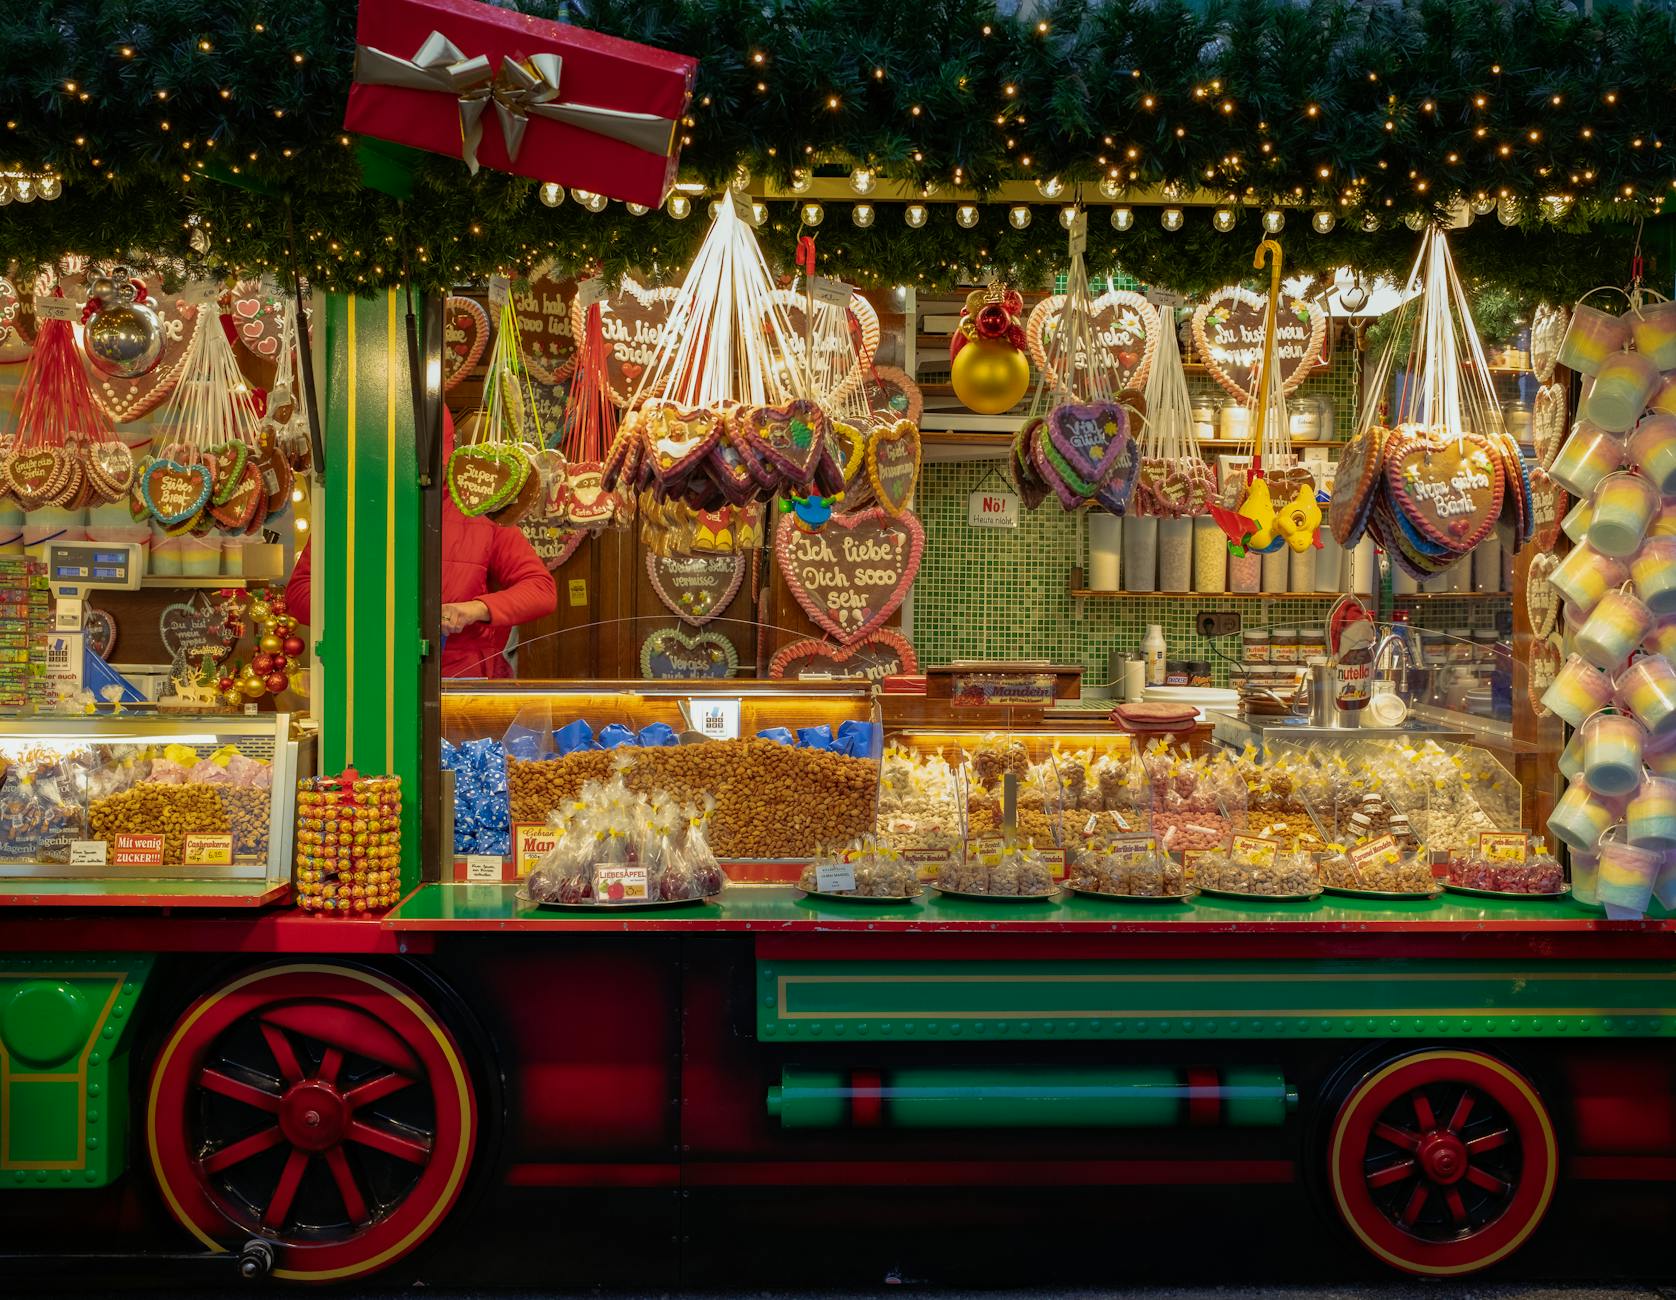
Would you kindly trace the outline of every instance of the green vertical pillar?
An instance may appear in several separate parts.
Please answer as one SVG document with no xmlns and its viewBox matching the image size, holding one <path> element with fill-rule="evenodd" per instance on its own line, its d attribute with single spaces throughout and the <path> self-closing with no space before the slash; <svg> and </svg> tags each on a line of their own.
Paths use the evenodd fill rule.
<svg viewBox="0 0 1676 1300">
<path fill-rule="evenodd" d="M 326 296 L 325 507 L 317 513 L 312 558 L 313 581 L 322 591 L 321 627 L 314 629 L 325 681 L 320 710 L 322 772 L 334 773 L 351 764 L 363 774 L 394 773 L 403 780 L 403 886 L 411 889 L 419 880 L 420 725 L 423 640 L 420 622 L 420 500 L 403 294 L 393 289 L 370 297 Z"/>
</svg>

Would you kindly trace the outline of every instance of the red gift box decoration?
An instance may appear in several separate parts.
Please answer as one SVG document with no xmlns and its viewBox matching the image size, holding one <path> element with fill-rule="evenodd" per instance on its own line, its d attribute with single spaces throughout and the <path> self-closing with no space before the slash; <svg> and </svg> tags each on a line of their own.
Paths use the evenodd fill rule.
<svg viewBox="0 0 1676 1300">
<path fill-rule="evenodd" d="M 660 205 L 673 185 L 678 161 L 680 120 L 690 99 L 698 61 L 687 56 L 468 0 L 364 0 L 359 9 L 355 71 L 344 122 L 347 130 L 463 159 L 474 174 L 481 166 L 584 189 L 648 206 Z"/>
</svg>

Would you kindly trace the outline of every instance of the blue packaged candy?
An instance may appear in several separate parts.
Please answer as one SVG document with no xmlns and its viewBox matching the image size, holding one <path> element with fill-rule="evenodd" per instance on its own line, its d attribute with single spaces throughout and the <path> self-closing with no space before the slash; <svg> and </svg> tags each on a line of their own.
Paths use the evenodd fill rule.
<svg viewBox="0 0 1676 1300">
<path fill-rule="evenodd" d="M 455 816 L 454 851 L 458 854 L 495 854 L 504 856 L 510 853 L 510 815 L 505 748 L 499 741 L 484 739 L 454 745 L 444 741 L 442 745 L 441 766 L 455 774 Z"/>
<path fill-rule="evenodd" d="M 666 723 L 652 723 L 642 728 L 638 735 L 638 743 L 643 747 L 662 747 L 673 746 L 679 743 L 677 733 Z"/>
<path fill-rule="evenodd" d="M 584 720 L 578 720 L 554 731 L 553 738 L 558 757 L 563 757 L 574 752 L 599 749 L 599 745 L 595 740 L 591 726 Z"/>
<path fill-rule="evenodd" d="M 840 723 L 837 734 L 838 743 L 836 747 L 838 751 L 848 756 L 858 758 L 869 758 L 874 756 L 874 744 L 876 732 L 874 724 L 868 721 L 851 720 Z"/>
<path fill-rule="evenodd" d="M 534 761 L 541 757 L 540 749 L 541 733 L 515 724 L 507 729 L 502 742 L 507 754 L 511 757 L 526 761 Z"/>
<path fill-rule="evenodd" d="M 782 727 L 774 727 L 761 730 L 757 734 L 758 738 L 769 740 L 776 743 L 790 746 L 796 743 L 794 736 L 789 729 Z"/>
<path fill-rule="evenodd" d="M 796 732 L 799 746 L 804 748 L 822 750 L 834 749 L 832 729 L 824 723 L 813 727 L 799 728 Z"/>
<path fill-rule="evenodd" d="M 639 742 L 634 731 L 624 724 L 615 723 L 606 725 L 600 732 L 598 738 L 598 748 L 609 750 L 625 746 L 637 746 Z"/>
</svg>

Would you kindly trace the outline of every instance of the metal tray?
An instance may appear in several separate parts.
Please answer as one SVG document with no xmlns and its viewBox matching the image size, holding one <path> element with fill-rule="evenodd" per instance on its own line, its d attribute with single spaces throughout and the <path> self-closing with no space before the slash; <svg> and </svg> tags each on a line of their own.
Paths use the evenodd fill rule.
<svg viewBox="0 0 1676 1300">
<path fill-rule="evenodd" d="M 808 898 L 845 903 L 869 905 L 896 905 L 916 902 L 924 896 L 923 892 L 913 895 L 891 896 L 873 896 L 804 889 L 798 886 L 799 892 Z"/>
<path fill-rule="evenodd" d="M 1059 887 L 1049 893 L 1026 895 L 1000 895 L 949 889 L 933 883 L 930 887 L 945 896 L 999 903 L 1020 903 L 1050 901 L 1057 899 L 1062 891 Z"/>
<path fill-rule="evenodd" d="M 1559 891 L 1548 893 L 1537 893 L 1478 888 L 1446 882 L 1442 885 L 1445 890 L 1466 896 L 1518 900 L 1551 900 L 1565 897 L 1571 893 L 1570 883 L 1563 883 Z"/>
<path fill-rule="evenodd" d="M 1066 886 L 1067 891 L 1076 896 L 1110 901 L 1146 903 L 1166 903 L 1183 902 L 1191 899 L 1197 891 L 1191 890 L 1182 893 L 1154 895 L 1144 895 L 1124 894 L 1093 890 L 1074 886 Z"/>
<path fill-rule="evenodd" d="M 1323 891 L 1337 896 L 1383 900 L 1422 899 L 1432 900 L 1441 896 L 1444 887 L 1440 884 L 1429 891 L 1392 891 L 1365 889 L 1327 885 L 1323 886 Z"/>
<path fill-rule="evenodd" d="M 677 900 L 649 900 L 632 902 L 610 903 L 587 901 L 572 903 L 549 902 L 533 899 L 523 887 L 514 894 L 518 900 L 546 909 L 570 912 L 605 913 L 642 910 L 652 908 L 679 908 L 711 903 L 719 898 L 720 894 Z"/>
<path fill-rule="evenodd" d="M 1319 897 L 1322 891 L 1320 886 L 1311 892 L 1295 894 L 1261 894 L 1200 886 L 1198 891 L 1204 895 L 1259 903 L 1311 901 Z"/>
</svg>

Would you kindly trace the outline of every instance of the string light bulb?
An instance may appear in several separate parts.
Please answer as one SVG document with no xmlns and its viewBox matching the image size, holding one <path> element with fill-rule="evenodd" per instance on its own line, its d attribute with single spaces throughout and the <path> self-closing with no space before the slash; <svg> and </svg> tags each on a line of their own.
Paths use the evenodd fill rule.
<svg viewBox="0 0 1676 1300">
<path fill-rule="evenodd" d="M 1231 209 L 1225 207 L 1214 210 L 1212 221 L 1213 227 L 1218 231 L 1224 233 L 1232 231 L 1236 222 L 1235 212 Z"/>
<path fill-rule="evenodd" d="M 875 216 L 875 209 L 871 203 L 859 203 L 852 206 L 851 215 L 852 223 L 857 227 L 863 229 L 869 228 L 874 224 Z"/>
<path fill-rule="evenodd" d="M 1015 205 L 1009 211 L 1008 216 L 1009 224 L 1015 229 L 1024 231 L 1032 222 L 1032 211 L 1027 205 Z"/>
<path fill-rule="evenodd" d="M 1059 219 L 1062 228 L 1068 231 L 1074 226 L 1081 210 L 1075 203 L 1060 208 Z"/>
<path fill-rule="evenodd" d="M 680 194 L 672 194 L 666 202 L 665 208 L 669 216 L 676 220 L 684 220 L 691 214 L 691 201 L 687 196 Z"/>
<path fill-rule="evenodd" d="M 1178 231 L 1182 228 L 1184 218 L 1182 210 L 1176 207 L 1168 207 L 1162 210 L 1160 220 L 1163 228 L 1172 233 Z"/>
<path fill-rule="evenodd" d="M 913 203 L 906 206 L 904 210 L 904 221 L 911 229 L 919 229 L 924 227 L 928 218 L 928 209 L 924 204 Z"/>
<path fill-rule="evenodd" d="M 802 194 L 808 192 L 812 184 L 811 174 L 805 169 L 794 169 L 791 176 L 790 187 L 793 193 Z"/>
<path fill-rule="evenodd" d="M 1133 210 L 1125 206 L 1113 207 L 1110 217 L 1110 223 L 1113 229 L 1121 233 L 1129 231 L 1133 227 L 1134 217 Z"/>
<path fill-rule="evenodd" d="M 965 229 L 971 229 L 977 225 L 979 217 L 977 206 L 970 204 L 961 204 L 956 209 L 955 216 L 958 225 Z"/>
<path fill-rule="evenodd" d="M 1267 234 L 1274 235 L 1280 233 L 1285 225 L 1285 213 L 1279 209 L 1269 209 L 1264 212 L 1261 219 L 1263 229 Z"/>
<path fill-rule="evenodd" d="M 1487 194 L 1479 193 L 1470 203 L 1470 209 L 1474 215 L 1481 216 L 1489 215 L 1496 207 L 1496 200 Z"/>
<path fill-rule="evenodd" d="M 565 199 L 565 190 L 563 186 L 552 182 L 548 182 L 541 185 L 538 192 L 541 203 L 550 208 L 555 208 L 561 205 Z"/>
<path fill-rule="evenodd" d="M 1519 224 L 1522 219 L 1523 211 L 1522 206 L 1517 198 L 1511 194 L 1500 197 L 1495 206 L 1497 218 L 1503 225 L 1511 227 Z"/>
<path fill-rule="evenodd" d="M 858 194 L 866 195 L 872 193 L 876 186 L 876 178 L 874 173 L 870 168 L 859 167 L 851 171 L 849 179 L 851 189 Z"/>
<path fill-rule="evenodd" d="M 810 227 L 818 227 L 824 219 L 824 208 L 818 202 L 808 202 L 802 205 L 800 216 L 803 224 Z"/>
<path fill-rule="evenodd" d="M 1101 179 L 1098 186 L 1099 194 L 1108 199 L 1116 199 L 1122 191 L 1122 185 L 1115 176 L 1107 175 Z"/>
<path fill-rule="evenodd" d="M 1312 215 L 1311 222 L 1312 228 L 1316 233 L 1325 235 L 1331 231 L 1336 224 L 1336 215 L 1328 209 L 1318 209 Z"/>
<path fill-rule="evenodd" d="M 1056 175 L 1045 179 L 1038 179 L 1035 183 L 1038 192 L 1042 197 L 1050 200 L 1057 199 L 1062 196 L 1065 190 L 1065 185 L 1062 179 Z"/>
</svg>

